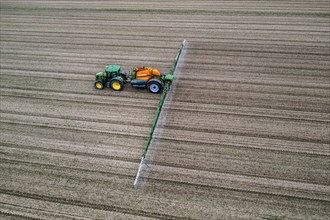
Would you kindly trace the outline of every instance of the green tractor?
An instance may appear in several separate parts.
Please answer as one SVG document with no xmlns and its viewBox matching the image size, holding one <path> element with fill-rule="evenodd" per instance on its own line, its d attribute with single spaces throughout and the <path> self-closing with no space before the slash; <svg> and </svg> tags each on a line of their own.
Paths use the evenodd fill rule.
<svg viewBox="0 0 330 220">
<path fill-rule="evenodd" d="M 95 87 L 97 89 L 104 89 L 105 86 L 117 91 L 123 90 L 125 84 L 130 83 L 133 87 L 138 88 L 146 88 L 152 93 L 159 93 L 162 89 L 164 87 L 164 83 L 168 81 L 170 82 L 173 81 L 173 75 L 162 75 L 157 69 L 149 67 L 137 67 L 130 72 L 130 74 L 126 74 L 125 72 L 121 71 L 121 67 L 118 65 L 107 65 L 104 72 L 100 72 L 96 74 Z"/>
<path fill-rule="evenodd" d="M 105 71 L 97 73 L 96 75 L 95 86 L 96 89 L 104 89 L 105 85 L 107 87 L 113 88 L 111 89 L 118 91 L 122 90 L 127 80 L 127 77 L 125 72 L 121 71 L 121 67 L 118 65 L 108 65 L 110 66 L 106 66 Z"/>
</svg>

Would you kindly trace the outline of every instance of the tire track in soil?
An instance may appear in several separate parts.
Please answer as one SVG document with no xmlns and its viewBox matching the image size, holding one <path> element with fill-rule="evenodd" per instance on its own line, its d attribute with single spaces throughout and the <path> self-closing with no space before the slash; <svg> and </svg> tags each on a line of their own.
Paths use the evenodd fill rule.
<svg viewBox="0 0 330 220">
<path fill-rule="evenodd" d="M 44 152 L 49 153 L 58 153 L 62 154 L 75 155 L 87 157 L 99 158 L 106 159 L 131 162 L 139 162 L 139 159 L 134 158 L 129 158 L 121 156 L 108 155 L 92 153 L 82 151 L 80 152 L 75 149 L 75 151 L 62 149 L 58 149 L 54 148 L 54 149 L 48 147 L 22 144 L 17 144 L 6 142 L 5 143 L 3 139 L 0 143 L 2 147 L 9 148 L 18 149 L 22 149 L 33 152 L 36 151 Z M 126 145 L 124 145 L 120 147 L 124 147 Z"/>
<path fill-rule="evenodd" d="M 328 47 L 329 45 L 328 41 L 325 38 L 323 41 L 319 40 L 318 41 L 310 40 L 311 41 L 301 40 L 279 39 L 259 38 L 261 39 L 253 38 L 236 38 L 214 37 L 203 37 L 203 38 L 191 36 L 189 39 L 193 40 L 195 42 L 199 42 L 197 41 L 203 42 L 203 40 L 206 42 L 213 41 L 211 42 L 221 43 L 225 42 L 230 45 L 245 45 L 243 44 L 252 45 L 266 45 L 270 46 L 271 45 L 276 46 L 280 45 L 285 46 L 291 46 L 296 44 L 300 46 L 304 45 L 305 46 L 311 46 Z M 116 33 L 111 35 L 111 37 L 104 37 L 101 39 L 117 40 L 121 39 L 124 40 L 145 41 L 154 41 L 158 42 L 159 41 L 157 37 L 152 37 L 148 35 L 139 35 L 133 38 L 123 34 Z M 56 34 L 61 35 L 58 37 L 73 38 L 83 38 L 90 39 L 88 38 L 94 39 L 99 36 L 94 36 L 88 37 L 85 33 L 81 33 L 73 32 L 66 36 L 61 34 L 69 33 L 67 32 L 50 32 L 47 34 Z M 167 37 L 162 41 L 169 42 L 177 42 L 181 40 L 181 37 L 171 36 L 170 38 L 167 36 L 158 36 L 161 37 Z M 122 48 L 116 47 L 112 49 L 117 51 L 122 51 L 127 48 Z M 45 33 L 41 31 L 30 31 L 26 30 L 27 33 Z M 16 34 L 0 34 L 0 35 L 4 36 L 9 35 L 18 35 Z M 3 30 L 9 32 L 15 32 L 15 30 Z M 74 36 L 76 37 L 69 37 L 72 35 L 77 35 L 80 37 Z M 40 35 L 47 38 L 48 36 Z M 48 44 L 48 48 L 52 47 Z M 38 35 L 30 35 L 33 36 L 40 36 Z M 21 42 L 16 42 L 17 45 Z M 11 42 L 8 40 L 7 44 Z M 284 44 L 288 42 L 290 44 Z M 22 46 L 19 47 L 21 50 Z M 5 43 L 2 44 L 5 45 Z"/>
<path fill-rule="evenodd" d="M 135 216 L 148 217 L 156 218 L 161 219 L 184 219 L 177 216 L 173 216 L 164 214 L 147 212 L 142 210 L 137 210 L 128 208 L 124 208 L 116 206 L 112 206 L 108 205 L 91 203 L 84 201 L 75 200 L 67 199 L 59 197 L 52 197 L 24 192 L 17 191 L 13 191 L 0 189 L 0 193 L 26 198 L 50 202 L 72 205 L 79 207 L 90 208 L 98 210 L 102 210 L 111 211 L 128 214 Z"/>
<path fill-rule="evenodd" d="M 22 90 L 18 88 L 7 88 L 10 90 L 1 90 L 2 92 L 1 97 L 8 97 L 8 99 L 16 98 L 21 99 L 39 100 L 65 102 L 87 104 L 94 104 L 108 106 L 110 105 L 104 102 L 114 102 L 114 103 L 118 102 L 118 97 L 116 98 L 110 96 L 106 96 L 103 94 L 81 93 L 67 92 L 61 92 L 54 90 L 55 91 L 28 89 Z M 120 99 L 121 103 L 115 107 L 137 108 L 135 107 L 141 108 L 147 110 L 152 110 L 153 106 L 158 100 L 146 99 L 144 98 L 134 99 L 134 97 L 128 96 L 123 96 L 126 98 L 121 100 Z M 87 100 L 93 97 L 93 98 L 97 97 L 99 99 L 93 100 Z"/>
<path fill-rule="evenodd" d="M 290 30 L 290 33 L 300 32 L 303 33 L 311 33 L 311 30 L 298 29 L 294 30 L 293 28 L 296 28 L 296 26 L 290 29 L 285 29 L 286 28 L 279 29 L 273 26 L 273 29 L 267 28 L 246 28 L 246 26 L 242 26 L 245 28 L 219 27 L 210 26 L 209 28 L 207 23 L 205 23 L 197 27 L 200 30 L 210 30 L 231 31 L 235 30 L 246 31 L 263 31 L 268 30 L 266 31 L 283 32 L 287 32 Z M 12 22 L 16 25 L 24 25 L 28 24 L 32 26 L 32 25 L 36 25 L 39 27 L 43 25 L 46 26 L 68 26 L 68 27 L 72 26 L 76 27 L 77 25 L 82 26 L 88 26 L 93 25 L 93 28 L 103 27 L 105 24 L 94 23 L 88 24 L 80 24 L 82 23 L 73 24 L 73 22 L 64 23 L 56 22 L 45 22 L 43 19 L 39 22 L 34 23 L 27 21 L 22 21 L 18 22 L 18 21 Z M 162 25 L 158 24 L 152 24 L 154 25 L 142 23 L 143 25 L 139 24 L 139 28 L 149 29 L 148 28 L 154 29 L 157 28 L 168 28 L 172 30 L 176 28 L 178 29 L 183 28 L 187 30 L 196 28 L 196 22 L 188 26 L 184 26 L 188 24 L 183 23 L 176 25 L 170 25 L 166 23 Z M 111 22 L 106 22 L 113 27 L 120 27 L 124 25 L 128 28 L 136 28 L 137 24 L 132 24 L 133 20 L 132 22 L 127 22 L 127 24 L 121 21 L 121 24 L 111 24 Z M 316 33 L 330 33 L 330 30 L 319 30 L 315 29 L 317 30 L 313 30 L 313 34 Z M 4 25 L 9 23 L 2 22 Z M 314 25 L 309 27 L 315 27 Z M 325 26 L 320 26 L 323 27 Z"/>
</svg>

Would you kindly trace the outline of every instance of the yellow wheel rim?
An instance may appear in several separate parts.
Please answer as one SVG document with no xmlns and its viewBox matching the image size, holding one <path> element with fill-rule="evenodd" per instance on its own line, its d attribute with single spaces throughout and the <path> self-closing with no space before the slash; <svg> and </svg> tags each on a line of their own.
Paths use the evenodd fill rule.
<svg viewBox="0 0 330 220">
<path fill-rule="evenodd" d="M 95 85 L 97 89 L 102 89 L 103 85 L 100 83 L 96 83 L 96 85 Z"/>
<path fill-rule="evenodd" d="M 112 88 L 115 90 L 120 90 L 121 88 L 121 84 L 118 82 L 113 82 L 112 84 Z"/>
</svg>

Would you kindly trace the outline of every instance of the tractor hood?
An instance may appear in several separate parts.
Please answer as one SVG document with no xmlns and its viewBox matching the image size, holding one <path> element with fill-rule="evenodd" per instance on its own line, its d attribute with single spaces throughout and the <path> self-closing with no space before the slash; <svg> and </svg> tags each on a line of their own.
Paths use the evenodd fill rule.
<svg viewBox="0 0 330 220">
<path fill-rule="evenodd" d="M 96 79 L 105 79 L 106 77 L 106 73 L 104 72 L 98 72 L 96 75 Z"/>
</svg>

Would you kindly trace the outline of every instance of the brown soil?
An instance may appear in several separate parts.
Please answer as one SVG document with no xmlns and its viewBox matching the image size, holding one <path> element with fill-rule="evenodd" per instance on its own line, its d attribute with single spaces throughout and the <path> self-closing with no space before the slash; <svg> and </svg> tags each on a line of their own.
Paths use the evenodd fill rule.
<svg viewBox="0 0 330 220">
<path fill-rule="evenodd" d="M 273 217 L 288 219 L 327 219 L 330 214 L 329 151 L 329 95 L 330 46 L 329 41 L 329 4 L 326 0 L 312 1 L 201 1 L 197 0 L 179 1 L 60 1 L 24 1 L 2 0 L 1 5 L 1 63 L 0 86 L 1 95 L 0 146 L 0 218 L 84 219 L 261 219 Z M 165 103 L 147 158 L 148 167 L 144 166 L 139 188 L 132 187 L 160 95 L 154 95 L 145 90 L 134 89 L 127 85 L 124 91 L 117 92 L 107 89 L 100 91 L 93 88 L 94 74 L 110 63 L 120 64 L 127 72 L 136 65 L 154 66 L 166 74 L 169 70 L 175 55 L 183 39 L 189 42 L 184 52 L 184 62 L 180 62 L 174 84 Z"/>
</svg>

